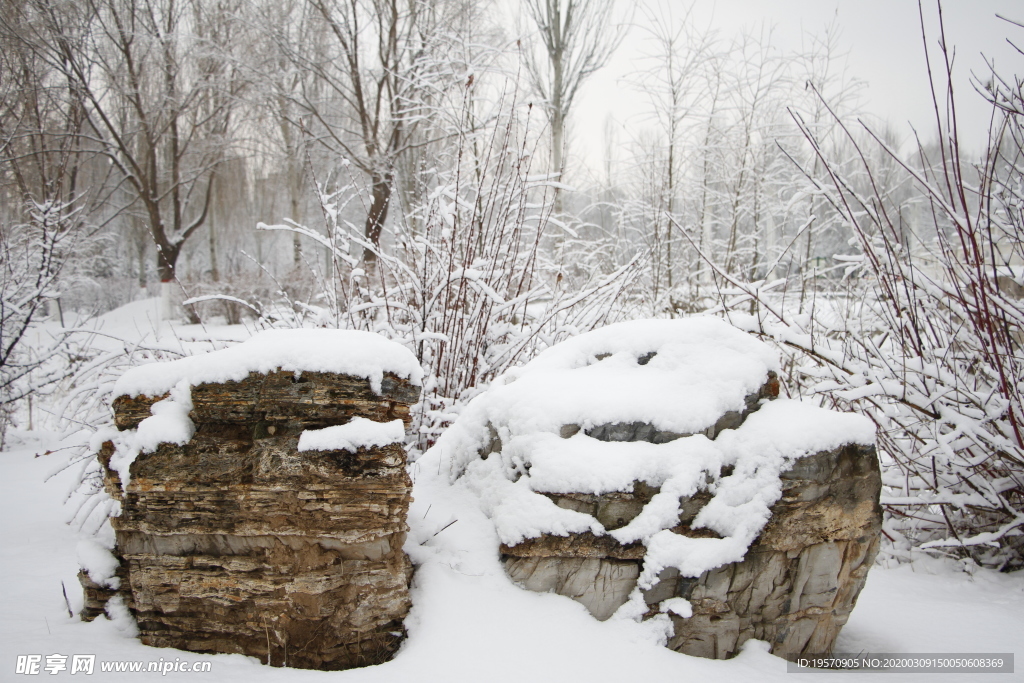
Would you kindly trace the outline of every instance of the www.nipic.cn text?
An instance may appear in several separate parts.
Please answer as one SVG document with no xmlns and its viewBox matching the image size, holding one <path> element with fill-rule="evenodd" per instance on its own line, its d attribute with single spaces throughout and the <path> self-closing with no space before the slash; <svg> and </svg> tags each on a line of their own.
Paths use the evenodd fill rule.
<svg viewBox="0 0 1024 683">
<path fill-rule="evenodd" d="M 207 673 L 211 671 L 212 663 L 208 661 L 183 661 L 177 658 L 173 660 L 135 661 L 121 660 L 101 661 L 97 663 L 95 654 L 76 654 L 72 655 L 54 654 L 49 655 L 32 654 L 16 656 L 15 674 L 34 675 L 44 674 L 55 675 L 62 673 L 91 675 L 98 671 L 104 673 L 157 673 L 164 675 L 174 672 L 191 673 Z"/>
</svg>

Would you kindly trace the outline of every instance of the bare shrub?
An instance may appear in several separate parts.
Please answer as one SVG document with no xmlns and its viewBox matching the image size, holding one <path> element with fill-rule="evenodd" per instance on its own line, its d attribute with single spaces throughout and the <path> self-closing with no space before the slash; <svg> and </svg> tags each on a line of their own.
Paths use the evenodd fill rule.
<svg viewBox="0 0 1024 683">
<path fill-rule="evenodd" d="M 889 515 L 884 528 L 892 554 L 905 558 L 911 548 L 952 554 L 1008 570 L 1024 565 L 1024 359 L 1021 350 L 1024 303 L 1009 285 L 1020 281 L 1024 236 L 1024 89 L 1020 80 L 1006 81 L 993 69 L 990 80 L 977 86 L 994 107 L 987 148 L 973 165 L 963 158 L 951 84 L 952 58 L 942 37 L 939 58 L 941 77 L 930 76 L 935 95 L 937 146 L 920 145 L 914 162 L 906 161 L 866 125 L 860 135 L 842 125 L 860 167 L 843 167 L 821 149 L 811 128 L 794 116 L 816 152 L 821 173 L 806 171 L 815 191 L 849 224 L 856 253 L 839 257 L 830 270 L 845 276 L 840 280 L 788 280 L 748 283 L 715 266 L 722 289 L 720 309 L 736 324 L 772 338 L 794 353 L 794 385 L 800 393 L 817 396 L 840 410 L 861 412 L 876 423 L 885 472 L 883 502 Z M 870 148 L 880 149 L 917 191 L 910 197 L 893 195 Z M 787 301 L 791 302 L 798 295 L 809 304 L 796 311 Z M 925 220 L 910 221 L 915 212 Z"/>
<path fill-rule="evenodd" d="M 526 121 L 519 121 L 513 106 L 487 129 L 460 133 L 451 169 L 433 171 L 423 180 L 430 188 L 422 205 L 410 207 L 405 218 L 395 224 L 391 237 L 379 246 L 364 238 L 356 226 L 344 218 L 346 204 L 356 198 L 353 184 L 319 189 L 327 234 L 302 225 L 259 225 L 260 230 L 291 230 L 316 242 L 330 253 L 332 267 L 326 272 L 315 271 L 321 288 L 319 305 L 309 305 L 303 323 L 369 330 L 408 344 L 426 370 L 424 394 L 415 414 L 418 450 L 428 447 L 476 390 L 510 367 L 563 338 L 623 317 L 622 296 L 639 273 L 637 258 L 608 274 L 595 269 L 570 289 L 561 286 L 560 272 L 541 257 L 541 244 L 549 219 L 553 186 L 546 176 L 531 177 Z M 376 274 L 367 274 L 359 255 L 362 250 L 375 252 Z"/>
</svg>

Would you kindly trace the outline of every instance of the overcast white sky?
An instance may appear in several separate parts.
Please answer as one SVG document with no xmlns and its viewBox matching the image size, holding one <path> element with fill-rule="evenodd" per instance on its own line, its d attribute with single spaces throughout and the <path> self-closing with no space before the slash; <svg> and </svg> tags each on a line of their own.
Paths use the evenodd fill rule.
<svg viewBox="0 0 1024 683">
<path fill-rule="evenodd" d="M 820 33 L 833 18 L 838 18 L 840 51 L 847 53 L 849 74 L 867 83 L 863 93 L 863 110 L 901 126 L 909 134 L 908 120 L 927 138 L 934 128 L 916 0 L 695 0 L 693 17 L 718 30 L 725 43 L 745 27 L 758 31 L 763 22 L 773 26 L 773 44 L 784 53 L 799 49 L 809 33 Z M 1024 3 L 1020 0 L 948 0 L 942 5 L 948 42 L 956 47 L 957 101 L 961 130 L 975 132 L 969 141 L 973 148 L 981 145 L 989 111 L 968 83 L 969 72 L 987 73 L 981 54 L 993 58 L 1005 73 L 1024 74 L 1024 58 L 1005 42 L 1008 37 L 1024 48 L 1024 31 L 996 17 L 997 13 L 1024 23 Z M 636 70 L 644 32 L 634 28 L 608 66 L 591 78 L 575 107 L 572 153 L 594 168 L 601 166 L 605 123 L 609 116 L 617 122 L 623 141 L 641 122 L 642 96 L 628 84 L 628 74 Z M 931 22 L 930 50 L 938 43 L 935 0 L 924 1 L 926 18 Z M 666 0 L 676 15 L 684 14 L 689 2 Z M 635 13 L 634 23 L 646 22 L 643 12 Z M 633 3 L 622 2 L 620 9 L 625 16 Z"/>
</svg>

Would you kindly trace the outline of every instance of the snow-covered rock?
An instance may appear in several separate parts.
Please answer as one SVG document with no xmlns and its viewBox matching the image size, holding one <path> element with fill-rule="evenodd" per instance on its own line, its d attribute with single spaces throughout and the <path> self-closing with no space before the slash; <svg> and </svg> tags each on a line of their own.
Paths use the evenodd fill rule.
<svg viewBox="0 0 1024 683">
<path fill-rule="evenodd" d="M 598 619 L 616 617 L 652 620 L 663 625 L 668 646 L 683 652 L 718 658 L 733 656 L 749 638 L 768 640 L 777 655 L 828 651 L 852 608 L 878 546 L 880 477 L 873 447 L 874 428 L 868 419 L 778 397 L 777 357 L 765 344 L 715 318 L 625 322 L 570 339 L 505 375 L 467 407 L 431 453 L 458 483 L 472 489 L 496 528 L 507 574 L 528 589 L 561 593 L 582 602 Z"/>
<path fill-rule="evenodd" d="M 104 566 L 101 552 L 86 553 L 82 581 L 87 596 L 83 618 L 95 617 L 112 597 L 121 598 L 138 621 L 139 638 L 147 645 L 254 656 L 266 663 L 300 668 L 341 669 L 387 661 L 405 638 L 402 621 L 410 608 L 409 589 L 412 567 L 403 549 L 412 482 L 406 470 L 405 422 L 419 393 L 420 370 L 408 350 L 378 335 L 318 330 L 263 334 L 231 349 L 130 370 L 116 386 L 115 422 L 122 431 L 104 433 L 99 451 L 107 491 L 120 505 L 120 515 L 111 519 L 120 567 Z M 120 595 L 112 595 L 122 577 Z"/>
</svg>

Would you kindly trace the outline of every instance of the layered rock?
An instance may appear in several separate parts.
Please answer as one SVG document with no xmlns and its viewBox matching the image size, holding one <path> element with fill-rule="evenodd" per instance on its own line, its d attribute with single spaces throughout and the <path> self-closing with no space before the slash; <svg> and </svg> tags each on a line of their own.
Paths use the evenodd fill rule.
<svg viewBox="0 0 1024 683">
<path fill-rule="evenodd" d="M 674 633 L 667 646 L 686 654 L 723 659 L 735 655 L 743 643 L 752 638 L 768 641 L 774 654 L 788 658 L 802 654 L 831 652 L 840 630 L 848 619 L 878 551 L 882 514 L 878 500 L 881 484 L 877 459 L 873 447 L 851 445 L 806 456 L 782 474 L 783 495 L 771 509 L 771 520 L 740 562 L 727 564 L 694 577 L 684 577 L 675 568 L 661 571 L 658 582 L 644 593 L 645 602 L 657 613 L 665 600 L 677 597 L 689 600 L 693 616 L 685 618 L 672 614 Z"/>
<path fill-rule="evenodd" d="M 368 377 L 287 367 L 272 371 L 242 373 L 240 379 L 191 385 L 193 436 L 183 444 L 163 443 L 131 460 L 127 486 L 121 480 L 126 466 L 115 463 L 126 443 L 107 442 L 99 452 L 108 493 L 121 503 L 120 515 L 111 519 L 125 580 L 121 583 L 145 644 L 203 652 L 241 653 L 276 666 L 337 670 L 389 660 L 405 635 L 402 620 L 408 611 L 411 565 L 403 550 L 411 488 L 401 441 L 325 450 L 299 450 L 302 432 L 347 424 L 359 417 L 379 422 L 409 419 L 409 405 L 419 397 L 418 376 L 404 377 L 385 370 L 377 390 Z M 114 401 L 116 424 L 125 431 L 139 427 L 161 395 L 124 395 Z M 103 597 L 86 583 L 88 617 Z"/>
<path fill-rule="evenodd" d="M 880 478 L 871 425 L 862 419 L 791 401 L 776 401 L 780 388 L 776 373 L 756 341 L 713 320 L 624 324 L 572 340 L 562 352 L 530 364 L 480 399 L 480 410 L 465 410 L 466 420 L 487 420 L 484 428 L 467 424 L 461 442 L 477 432 L 477 461 L 465 464 L 462 476 L 487 483 L 476 488 L 500 498 L 487 501 L 501 539 L 500 554 L 508 577 L 526 589 L 562 594 L 583 604 L 596 619 L 606 619 L 629 602 L 631 614 L 670 622 L 669 648 L 690 655 L 728 659 L 751 637 L 767 641 L 778 656 L 829 652 L 853 608 L 878 549 L 881 525 Z M 569 399 L 563 408 L 545 399 L 561 393 L 587 405 L 593 414 L 581 413 Z M 492 483 L 501 471 L 514 484 L 504 489 Z M 716 374 L 728 386 L 715 387 Z"/>
<path fill-rule="evenodd" d="M 265 428 L 280 423 L 287 423 L 292 426 L 312 427 L 343 423 L 352 417 L 359 416 L 379 421 L 395 419 L 410 420 L 409 407 L 418 400 L 419 387 L 390 372 L 383 372 L 380 391 L 374 391 L 366 378 L 333 373 L 307 371 L 297 375 L 291 372 L 249 373 L 239 381 L 201 383 L 191 388 L 192 412 L 197 423 L 243 424 L 262 423 Z M 167 392 L 156 396 L 138 395 L 119 395 L 112 403 L 117 429 L 135 429 L 149 415 L 152 404 L 168 398 Z"/>
<path fill-rule="evenodd" d="M 691 603 L 692 617 L 685 618 L 670 613 L 675 631 L 667 646 L 685 654 L 714 658 L 731 658 L 748 639 L 768 640 L 777 656 L 829 652 L 852 611 L 878 550 L 882 513 L 878 500 L 881 482 L 874 448 L 853 445 L 805 456 L 781 475 L 784 495 L 771 508 L 771 520 L 740 562 L 728 564 L 695 577 L 684 577 L 675 567 L 661 571 L 655 584 L 642 592 L 650 617 L 665 611 L 663 602 L 682 597 Z M 598 619 L 605 620 L 626 602 L 638 583 L 646 550 L 640 543 L 621 544 L 609 537 L 584 533 L 565 536 L 544 535 L 518 544 L 501 546 L 502 560 L 509 577 L 526 588 L 540 592 L 555 592 L 579 601 Z M 636 517 L 657 491 L 639 482 L 632 493 L 546 495 L 560 506 L 593 514 L 609 530 L 620 528 Z M 705 492 L 681 500 L 679 523 L 671 532 L 692 537 L 716 537 L 715 533 L 689 526 L 710 496 Z"/>
</svg>

